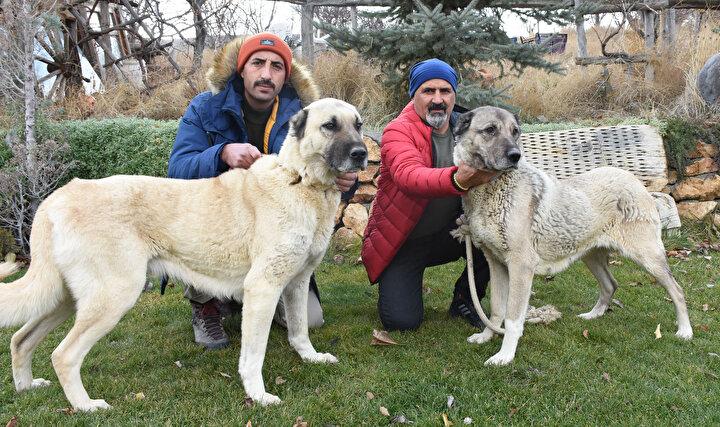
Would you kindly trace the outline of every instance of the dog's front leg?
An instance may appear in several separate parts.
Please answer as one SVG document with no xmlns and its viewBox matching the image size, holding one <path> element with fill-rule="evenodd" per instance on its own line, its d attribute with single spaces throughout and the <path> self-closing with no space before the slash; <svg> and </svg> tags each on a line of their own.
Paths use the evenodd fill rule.
<svg viewBox="0 0 720 427">
<path fill-rule="evenodd" d="M 307 312 L 310 273 L 311 274 L 312 269 L 302 273 L 297 277 L 288 285 L 283 293 L 285 303 L 288 334 L 288 339 L 291 345 L 298 353 L 303 360 L 307 362 L 322 363 L 336 363 L 339 361 L 334 356 L 328 353 L 318 353 L 314 348 L 309 338 Z"/>
<path fill-rule="evenodd" d="M 282 283 L 270 283 L 263 273 L 264 268 L 253 268 L 247 276 L 245 282 L 243 300 L 241 349 L 238 370 L 242 380 L 245 391 L 254 401 L 264 406 L 282 402 L 278 397 L 265 391 L 261 370 L 263 365 L 272 319 L 282 291 Z"/>
<path fill-rule="evenodd" d="M 491 254 L 492 252 L 483 248 L 484 253 L 489 266 L 490 274 L 490 322 L 499 327 L 501 326 L 505 316 L 507 304 L 509 283 L 507 267 Z M 467 341 L 471 343 L 480 344 L 487 342 L 495 336 L 494 332 L 486 326 L 482 332 L 474 334 L 467 338 Z"/>
<path fill-rule="evenodd" d="M 505 329 L 505 333 L 500 351 L 485 362 L 485 365 L 493 364 L 496 365 L 505 365 L 511 362 L 514 358 L 518 342 L 523 333 L 526 312 L 530 297 L 532 281 L 534 273 L 534 263 L 520 261 L 508 266 L 509 276 L 509 284 L 507 306 L 504 323 Z M 510 257 L 510 259 L 520 259 L 517 257 Z M 522 255 L 527 257 L 527 253 Z"/>
</svg>

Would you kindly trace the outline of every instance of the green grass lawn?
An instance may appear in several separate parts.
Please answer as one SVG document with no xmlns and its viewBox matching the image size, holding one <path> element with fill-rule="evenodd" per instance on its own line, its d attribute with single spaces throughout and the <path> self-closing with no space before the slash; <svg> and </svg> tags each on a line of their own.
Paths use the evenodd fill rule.
<svg viewBox="0 0 720 427">
<path fill-rule="evenodd" d="M 263 372 L 267 390 L 284 400 L 280 405 L 265 408 L 247 404 L 237 368 L 240 345 L 240 316 L 230 317 L 225 324 L 232 341 L 228 350 L 210 351 L 193 344 L 189 304 L 182 297 L 182 286 L 176 286 L 160 297 L 158 287 L 144 294 L 117 327 L 94 347 L 85 360 L 81 374 L 91 398 L 104 398 L 114 409 L 88 414 L 67 414 L 68 404 L 51 365 L 50 354 L 71 326 L 68 321 L 46 339 L 34 356 L 34 376 L 52 380 L 51 386 L 16 395 L 10 367 L 9 340 L 17 328 L 0 329 L 0 426 L 17 417 L 18 425 L 220 425 L 293 426 L 299 416 L 311 426 L 334 425 L 388 425 L 394 416 L 403 415 L 415 425 L 442 425 L 444 412 L 456 427 L 469 417 L 474 425 L 720 425 L 720 358 L 712 354 L 720 354 L 720 253 L 711 251 L 705 255 L 694 250 L 686 259 L 669 258 L 672 270 L 685 291 L 695 336 L 689 343 L 675 337 L 675 313 L 665 291 L 634 263 L 620 259 L 610 267 L 621 286 L 614 297 L 623 303 L 598 320 L 586 321 L 575 316 L 593 307 L 598 295 L 598 286 L 585 266 L 578 263 L 552 279 L 536 275 L 531 306 L 555 305 L 564 316 L 550 325 L 527 325 L 514 361 L 504 367 L 486 366 L 482 363 L 500 349 L 499 337 L 484 345 L 467 344 L 466 338 L 477 330 L 447 314 L 454 282 L 464 266 L 463 261 L 427 271 L 424 325 L 416 332 L 391 334 L 398 346 L 370 346 L 373 329 L 382 329 L 376 310 L 377 287 L 369 285 L 363 266 L 351 263 L 358 255 L 357 249 L 344 253 L 347 261 L 337 265 L 329 253 L 317 273 L 327 325 L 309 333 L 317 351 L 333 353 L 341 362 L 334 365 L 304 364 L 288 344 L 284 328 L 272 326 Z M 698 246 L 683 237 L 665 241 L 667 248 Z M 653 333 L 659 323 L 663 336 L 657 341 Z M 454 396 L 454 407 L 447 407 L 448 396 Z M 380 413 L 383 406 L 391 416 Z"/>
</svg>

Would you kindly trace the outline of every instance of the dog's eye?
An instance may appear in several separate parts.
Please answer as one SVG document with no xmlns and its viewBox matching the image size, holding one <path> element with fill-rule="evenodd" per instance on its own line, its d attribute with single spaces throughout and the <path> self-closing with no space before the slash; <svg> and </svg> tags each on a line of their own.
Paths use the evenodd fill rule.
<svg viewBox="0 0 720 427">
<path fill-rule="evenodd" d="M 514 127 L 516 128 L 513 128 L 512 133 L 513 136 L 517 137 L 519 134 L 520 133 L 518 128 Z"/>
<path fill-rule="evenodd" d="M 494 126 L 489 126 L 485 128 L 484 131 L 490 135 L 495 135 L 497 131 L 497 128 Z"/>
<path fill-rule="evenodd" d="M 357 122 L 355 126 L 357 131 L 359 132 L 361 130 L 362 126 L 362 122 Z"/>
<path fill-rule="evenodd" d="M 336 129 L 336 125 L 332 122 L 329 122 L 325 123 L 321 126 L 324 128 L 331 131 Z"/>
</svg>

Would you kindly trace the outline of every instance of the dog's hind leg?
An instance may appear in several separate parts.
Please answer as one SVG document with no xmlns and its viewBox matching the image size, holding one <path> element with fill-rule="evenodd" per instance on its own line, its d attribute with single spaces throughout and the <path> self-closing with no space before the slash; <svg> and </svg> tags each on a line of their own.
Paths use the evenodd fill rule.
<svg viewBox="0 0 720 427">
<path fill-rule="evenodd" d="M 608 309 L 615 291 L 618 287 L 618 283 L 611 273 L 608 263 L 608 250 L 603 248 L 596 248 L 587 253 L 582 260 L 597 280 L 600 288 L 600 295 L 597 302 L 591 311 L 577 316 L 584 319 L 594 319 L 603 315 Z"/>
<path fill-rule="evenodd" d="M 122 317 L 135 303 L 144 287 L 146 270 L 144 266 L 136 269 L 137 273 L 119 274 L 109 274 L 101 268 L 94 266 L 83 271 L 102 271 L 104 278 L 83 278 L 86 282 L 81 285 L 85 292 L 77 295 L 78 299 L 76 303 L 77 312 L 74 325 L 60 344 L 52 353 L 52 361 L 60 383 L 70 403 L 76 411 L 85 411 L 92 412 L 98 409 L 108 409 L 112 407 L 102 399 L 90 399 L 81 379 L 80 369 L 84 359 L 94 344 L 115 327 Z"/>
<path fill-rule="evenodd" d="M 50 381 L 40 378 L 33 379 L 31 366 L 33 354 L 40 342 L 55 328 L 61 324 L 73 314 L 74 310 L 74 305 L 72 300 L 68 295 L 65 300 L 58 305 L 53 311 L 44 316 L 30 321 L 14 334 L 11 340 L 12 369 L 16 392 L 20 392 L 35 388 L 49 385 Z"/>
<path fill-rule="evenodd" d="M 673 276 L 665 255 L 664 247 L 659 238 L 656 240 L 654 235 L 651 237 L 645 234 L 644 238 L 634 239 L 634 244 L 632 248 L 625 248 L 628 256 L 648 271 L 668 293 L 674 304 L 677 320 L 678 329 L 676 336 L 687 340 L 692 338 L 693 334 L 692 327 L 690 323 L 684 293 L 682 289 L 677 283 Z"/>
</svg>

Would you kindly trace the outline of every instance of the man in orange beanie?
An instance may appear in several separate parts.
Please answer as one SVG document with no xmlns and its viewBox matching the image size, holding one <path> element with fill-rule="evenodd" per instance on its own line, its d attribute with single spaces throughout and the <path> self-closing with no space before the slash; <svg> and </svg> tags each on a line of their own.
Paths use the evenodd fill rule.
<svg viewBox="0 0 720 427">
<path fill-rule="evenodd" d="M 288 132 L 290 118 L 303 107 L 319 98 L 319 92 L 308 70 L 301 65 L 292 61 L 292 53 L 288 45 L 274 34 L 262 33 L 250 37 L 238 38 L 228 43 L 216 57 L 206 76 L 211 90 L 200 94 L 193 99 L 181 121 L 169 161 L 168 177 L 190 179 L 213 177 L 233 168 L 248 168 L 263 154 L 278 153 Z M 212 348 L 221 348 L 230 345 L 222 324 L 226 304 L 210 295 L 203 294 L 191 287 L 186 287 L 184 296 L 190 300 L 193 314 L 192 322 L 196 343 Z M 308 303 L 308 326 L 319 328 L 324 322 L 314 275 L 311 279 Z M 348 173 L 339 176 L 335 183 L 349 198 L 356 187 L 357 173 Z M 284 319 L 281 299 L 275 319 L 283 325 Z"/>
</svg>

